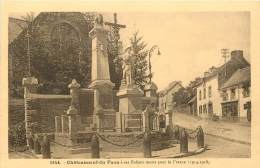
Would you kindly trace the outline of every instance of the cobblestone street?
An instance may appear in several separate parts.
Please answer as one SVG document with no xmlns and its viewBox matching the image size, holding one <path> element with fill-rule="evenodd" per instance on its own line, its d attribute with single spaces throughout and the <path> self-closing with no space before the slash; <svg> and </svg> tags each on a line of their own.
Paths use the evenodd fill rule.
<svg viewBox="0 0 260 168">
<path fill-rule="evenodd" d="M 205 136 L 205 142 L 207 146 L 208 144 L 208 150 L 198 155 L 195 155 L 189 157 L 191 158 L 250 158 L 251 149 L 251 145 L 242 144 L 235 142 L 233 142 L 219 138 L 211 136 Z"/>
<path fill-rule="evenodd" d="M 191 156 L 192 157 L 200 157 L 211 158 L 215 157 L 220 158 L 246 158 L 250 157 L 251 153 L 251 140 L 250 136 L 251 130 L 251 126 L 247 123 L 231 123 L 218 121 L 220 122 L 208 121 L 202 120 L 196 117 L 185 114 L 179 113 L 175 113 L 173 119 L 173 123 L 186 128 L 191 129 L 195 129 L 198 125 L 202 125 L 205 135 L 205 144 L 208 145 L 208 150 L 202 154 Z"/>
</svg>

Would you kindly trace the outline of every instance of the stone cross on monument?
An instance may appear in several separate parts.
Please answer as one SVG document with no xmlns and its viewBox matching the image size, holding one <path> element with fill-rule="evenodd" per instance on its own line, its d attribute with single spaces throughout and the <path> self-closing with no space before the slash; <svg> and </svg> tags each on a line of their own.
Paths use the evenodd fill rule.
<svg viewBox="0 0 260 168">
<path fill-rule="evenodd" d="M 95 25 L 93 29 L 89 32 L 89 35 L 92 40 L 92 75 L 91 73 L 92 83 L 90 84 L 90 88 L 94 88 L 99 85 L 105 83 L 110 86 L 113 86 L 113 84 L 110 80 L 109 68 L 108 59 L 107 47 L 108 43 L 106 38 L 108 32 L 109 31 L 104 28 L 103 16 L 99 14 L 95 21 Z"/>
<path fill-rule="evenodd" d="M 108 56 L 107 48 L 108 44 L 107 38 L 108 32 L 104 25 L 103 17 L 100 13 L 97 17 L 95 21 L 95 25 L 93 29 L 89 33 L 89 35 L 92 40 L 92 79 L 91 83 L 88 87 L 94 90 L 94 102 L 93 123 L 93 127 L 100 131 L 104 130 L 104 128 L 111 128 L 115 126 L 108 125 L 115 122 L 107 122 L 106 116 L 112 114 L 110 113 L 115 113 L 114 109 L 113 98 L 113 94 L 112 90 L 114 86 L 110 79 L 109 67 Z"/>
<path fill-rule="evenodd" d="M 106 22 L 105 21 L 105 25 L 111 26 L 112 27 L 114 32 L 113 32 L 116 37 L 116 41 L 117 43 L 120 38 L 119 32 L 120 28 L 126 28 L 126 25 L 118 24 L 117 21 L 117 15 L 118 14 L 114 13 L 114 23 Z"/>
</svg>

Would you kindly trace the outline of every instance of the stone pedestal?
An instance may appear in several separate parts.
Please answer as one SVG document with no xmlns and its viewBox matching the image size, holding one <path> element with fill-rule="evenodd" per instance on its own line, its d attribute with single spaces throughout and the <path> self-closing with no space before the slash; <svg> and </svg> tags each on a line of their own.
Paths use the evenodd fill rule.
<svg viewBox="0 0 260 168">
<path fill-rule="evenodd" d="M 37 93 L 38 81 L 38 79 L 34 77 L 25 77 L 27 78 L 23 78 L 22 83 L 22 84 L 24 88 L 24 98 L 28 98 L 26 97 L 31 93 Z"/>
<path fill-rule="evenodd" d="M 76 115 L 72 114 L 74 115 L 69 115 L 68 118 L 69 134 L 72 136 L 77 133 L 80 129 L 80 121 L 79 123 L 80 119 L 80 115 Z"/>
<path fill-rule="evenodd" d="M 55 116 L 55 132 L 57 133 L 61 133 L 62 132 L 62 128 L 61 125 L 62 127 L 61 120 L 61 116 Z"/>
<path fill-rule="evenodd" d="M 122 114 L 121 112 L 116 112 L 116 132 L 123 132 L 123 130 L 124 126 L 123 128 Z"/>
<path fill-rule="evenodd" d="M 122 80 L 121 86 L 119 91 L 118 91 L 117 95 L 119 98 L 119 109 L 120 115 L 117 115 L 117 121 L 118 127 L 121 126 L 121 129 L 117 129 L 123 132 L 127 131 L 124 129 L 128 128 L 128 122 L 135 122 L 132 120 L 133 121 L 128 121 L 127 119 L 128 117 L 132 118 L 136 118 L 136 122 L 137 120 L 136 116 L 140 115 L 140 117 L 142 117 L 143 105 L 143 99 L 142 99 L 144 96 L 143 92 L 134 84 L 126 84 L 125 80 Z M 142 123 L 140 122 L 141 123 L 136 123 L 136 128 L 133 128 L 132 132 L 133 131 L 142 127 Z M 140 126 L 139 128 L 137 127 Z"/>
<path fill-rule="evenodd" d="M 139 98 L 144 97 L 144 95 L 142 91 L 135 85 L 128 85 L 130 86 L 121 87 L 117 95 L 119 98 L 119 112 L 121 112 L 124 114 L 128 114 L 132 112 L 141 111 L 142 111 L 142 103 Z"/>
<path fill-rule="evenodd" d="M 113 116 L 113 114 L 115 119 L 115 113 L 113 101 L 113 95 L 112 91 L 114 84 L 110 80 L 109 68 L 107 48 L 108 44 L 107 40 L 107 36 L 108 30 L 105 29 L 102 15 L 100 15 L 95 24 L 94 28 L 90 31 L 89 35 L 92 40 L 92 81 L 89 88 L 94 90 L 94 103 L 93 122 L 93 126 L 99 131 L 105 130 L 109 123 L 107 123 L 108 116 Z"/>
<path fill-rule="evenodd" d="M 146 109 L 143 111 L 143 131 L 147 132 L 150 131 L 151 118 L 152 110 L 152 109 L 151 105 L 147 105 Z"/>
<path fill-rule="evenodd" d="M 31 99 L 30 96 L 30 94 L 37 93 L 38 81 L 38 79 L 34 77 L 27 77 L 22 79 L 22 84 L 24 88 L 24 92 L 25 110 L 25 126 L 27 141 L 27 147 L 29 144 L 28 138 L 33 134 L 31 127 L 31 124 L 34 122 L 32 118 L 32 113 L 37 113 L 37 110 L 33 109 L 36 103 L 35 101 L 36 101 L 35 99 Z"/>
<path fill-rule="evenodd" d="M 66 115 L 61 115 L 61 127 L 62 131 L 60 131 L 64 134 L 68 134 L 69 132 L 68 120 L 68 116 Z"/>
</svg>

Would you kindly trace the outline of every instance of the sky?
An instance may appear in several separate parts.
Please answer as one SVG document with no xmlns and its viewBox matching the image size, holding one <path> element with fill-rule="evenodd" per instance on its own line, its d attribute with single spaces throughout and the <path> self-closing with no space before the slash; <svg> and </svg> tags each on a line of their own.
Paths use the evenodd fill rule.
<svg viewBox="0 0 260 168">
<path fill-rule="evenodd" d="M 154 74 L 153 80 L 157 85 L 160 90 L 166 87 L 172 81 L 182 81 L 183 85 L 185 86 L 192 80 L 200 76 L 212 66 L 218 66 L 224 63 L 224 60 L 221 55 L 221 49 L 226 48 L 230 50 L 243 50 L 245 58 L 250 62 L 250 12 L 166 12 L 148 12 L 144 13 L 132 12 L 130 13 L 118 12 L 118 23 L 127 25 L 126 29 L 120 29 L 121 39 L 125 47 L 129 45 L 129 39 L 134 32 L 138 31 L 140 35 L 147 44 L 147 49 L 150 49 L 154 45 L 158 45 L 162 54 L 157 56 L 155 51 L 152 57 L 152 70 Z M 113 13 L 107 13 L 103 15 L 106 21 L 113 21 Z M 13 17 L 19 17 L 20 13 L 18 14 L 12 14 Z"/>
<path fill-rule="evenodd" d="M 152 70 L 154 73 L 153 81 L 158 85 L 159 90 L 165 88 L 170 82 L 175 80 L 182 81 L 183 85 L 185 86 L 196 77 L 200 76 L 212 66 L 218 66 L 224 63 L 224 59 L 222 58 L 221 49 L 226 48 L 230 50 L 243 50 L 245 58 L 250 62 L 250 12 L 190 12 L 182 13 L 118 13 L 118 18 L 119 22 L 127 25 L 126 29 L 121 31 L 121 38 L 125 45 L 129 42 L 129 38 L 136 29 L 143 38 L 149 45 L 148 49 L 153 45 L 158 45 L 162 55 L 156 55 L 156 51 L 152 58 Z"/>
</svg>

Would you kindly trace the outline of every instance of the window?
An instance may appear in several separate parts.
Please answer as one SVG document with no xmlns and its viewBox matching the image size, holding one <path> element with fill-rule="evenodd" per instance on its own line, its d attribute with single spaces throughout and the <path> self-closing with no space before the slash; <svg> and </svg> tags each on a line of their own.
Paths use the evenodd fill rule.
<svg viewBox="0 0 260 168">
<path fill-rule="evenodd" d="M 206 99 L 206 88 L 204 88 L 203 91 L 203 98 Z"/>
<path fill-rule="evenodd" d="M 243 97 L 245 98 L 250 96 L 250 91 L 249 87 L 243 87 Z"/>
<path fill-rule="evenodd" d="M 203 106 L 203 113 L 207 113 L 207 107 L 205 103 Z"/>
<path fill-rule="evenodd" d="M 227 101 L 228 99 L 228 94 L 226 90 L 225 89 L 222 93 L 222 97 L 223 101 Z"/>
<path fill-rule="evenodd" d="M 208 93 L 209 99 L 212 95 L 212 89 L 210 85 L 208 88 Z"/>
<path fill-rule="evenodd" d="M 213 103 L 209 103 L 208 106 L 208 113 L 213 113 Z"/>
<path fill-rule="evenodd" d="M 201 95 L 202 97 L 201 93 L 201 89 L 199 92 L 199 100 L 201 100 Z"/>
<path fill-rule="evenodd" d="M 200 104 L 199 109 L 199 114 L 203 113 L 202 112 L 202 106 Z"/>
<path fill-rule="evenodd" d="M 231 89 L 231 94 L 230 97 L 231 95 L 231 100 L 234 100 L 236 97 L 236 89 L 234 88 L 235 89 Z"/>
</svg>

